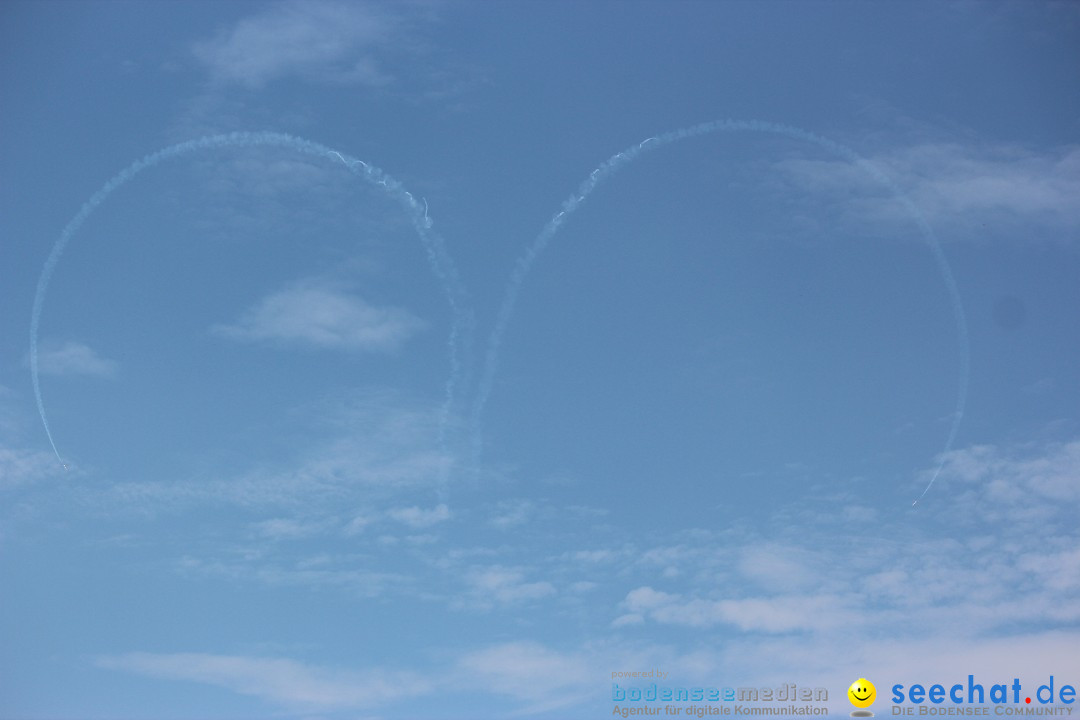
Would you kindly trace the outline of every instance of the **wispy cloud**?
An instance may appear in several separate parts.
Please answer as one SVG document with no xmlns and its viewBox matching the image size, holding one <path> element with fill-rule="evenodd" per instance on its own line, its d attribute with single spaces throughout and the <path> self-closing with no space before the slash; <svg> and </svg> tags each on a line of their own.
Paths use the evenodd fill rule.
<svg viewBox="0 0 1080 720">
<path fill-rule="evenodd" d="M 212 39 L 194 44 L 193 53 L 218 83 L 234 83 L 256 88 L 281 78 L 296 77 L 317 82 L 381 86 L 393 80 L 382 68 L 377 58 L 378 51 L 392 44 L 398 36 L 400 18 L 373 3 L 315 1 L 311 2 L 283 2 L 272 5 L 259 13 L 241 20 Z"/>
<path fill-rule="evenodd" d="M 232 562 L 185 559 L 184 570 L 276 585 L 301 585 L 356 593 L 358 597 L 397 596 L 447 599 L 456 609 L 518 611 L 527 606 L 529 618 L 543 618 L 547 606 L 564 610 L 573 598 L 555 587 L 591 592 L 586 624 L 607 630 L 553 638 L 522 637 L 469 649 L 424 675 L 402 673 L 418 687 L 449 694 L 475 691 L 504 697 L 517 714 L 555 713 L 566 707 L 589 708 L 611 670 L 663 667 L 677 684 L 724 681 L 767 684 L 792 680 L 836 687 L 839 680 L 867 674 L 915 682 L 912 672 L 950 677 L 958 671 L 1034 679 L 1038 673 L 1059 673 L 1073 658 L 1080 610 L 1072 600 L 1080 590 L 1080 554 L 1073 519 L 1080 499 L 1061 492 L 1055 478 L 1076 477 L 1075 440 L 1019 446 L 977 446 L 955 451 L 939 479 L 938 502 L 914 514 L 881 514 L 873 532 L 854 532 L 840 506 L 829 512 L 805 500 L 798 504 L 815 518 L 793 524 L 790 513 L 746 527 L 661 533 L 667 543 L 641 547 L 640 527 L 597 550 L 595 536 L 581 548 L 551 548 L 551 533 L 542 534 L 546 557 L 482 565 L 477 558 L 514 556 L 515 547 L 434 548 L 425 564 L 444 573 L 436 585 L 461 577 L 463 590 L 451 599 L 423 578 L 370 570 L 371 555 L 315 555 L 287 561 L 243 557 Z M 354 672 L 307 667 L 299 663 L 223 656 L 168 655 L 165 663 L 134 653 L 111 665 L 143 674 L 211 683 L 285 704 L 292 698 L 336 697 L 336 682 Z M 1034 506 L 1059 506 L 1068 519 L 1062 522 L 1025 521 L 1030 508 L 1014 504 L 997 482 L 1029 495 Z M 394 511 L 406 517 L 444 514 L 437 509 L 400 505 L 391 511 L 371 512 L 372 522 L 386 522 Z M 960 533 L 956 521 L 970 525 L 968 514 L 983 515 L 987 505 L 999 504 L 1001 515 Z M 359 707 L 380 694 L 371 691 L 350 705 L 311 700 L 310 707 Z M 273 695 L 259 682 L 281 672 L 283 689 Z M 692 632 L 701 644 L 669 642 L 677 632 Z M 287 534 L 298 528 L 275 520 L 262 527 Z M 411 546 L 410 557 L 423 559 L 425 550 Z M 661 572 L 675 565 L 681 571 L 670 577 Z M 506 534 L 483 524 L 497 538 Z M 821 505 L 838 505 L 831 495 Z"/>
<path fill-rule="evenodd" d="M 451 514 L 446 504 L 441 504 L 429 510 L 415 506 L 409 507 L 395 508 L 388 511 L 387 515 L 391 518 L 414 528 L 429 527 L 449 519 Z"/>
<path fill-rule="evenodd" d="M 534 713 L 576 704 L 597 690 L 596 665 L 584 653 L 560 652 L 535 642 L 510 642 L 467 653 L 458 660 L 458 666 L 464 677 L 462 682 L 483 688 L 487 692 L 516 698 L 527 703 L 524 713 Z"/>
<path fill-rule="evenodd" d="M 458 604 L 472 608 L 486 610 L 498 605 L 510 605 L 543 598 L 556 594 L 555 586 L 545 581 L 528 582 L 523 568 L 496 566 L 475 567 L 468 571 L 466 578 L 469 588 L 469 599 Z"/>
<path fill-rule="evenodd" d="M 827 687 L 842 696 L 844 685 L 862 675 L 908 684 L 930 677 L 962 680 L 968 673 L 984 678 L 1018 678 L 1029 688 L 1073 666 L 1079 635 L 1075 630 L 969 639 L 957 643 L 954 637 L 911 639 L 875 634 L 870 652 L 864 651 L 866 637 L 837 635 L 811 639 L 795 636 L 756 637 L 704 643 L 698 647 L 617 640 L 580 640 L 563 649 L 544 642 L 522 639 L 468 649 L 428 672 L 343 669 L 308 665 L 292 659 L 197 653 L 131 653 L 97 657 L 96 666 L 160 679 L 201 683 L 256 697 L 289 708 L 316 711 L 366 709 L 435 693 L 450 701 L 472 691 L 508 698 L 518 705 L 510 715 L 593 716 L 609 710 L 607 684 L 613 673 L 662 668 L 673 685 L 715 684 L 720 680 L 733 684 L 770 685 L 798 680 L 801 684 Z M 640 686 L 643 681 L 630 679 L 619 682 Z"/>
<path fill-rule="evenodd" d="M 1072 146 L 1043 151 L 1036 151 L 1014 146 L 984 147 L 954 144 L 927 144 L 888 157 L 889 166 L 902 174 L 903 184 L 910 189 L 913 200 L 932 217 L 939 221 L 952 217 L 995 222 L 1004 219 L 1027 223 L 1034 221 L 1051 228 L 1078 228 L 1080 224 L 1080 208 L 1074 199 L 1080 195 L 1080 147 Z"/>
<path fill-rule="evenodd" d="M 759 585 L 769 590 L 790 590 L 811 586 L 821 571 L 821 564 L 817 554 L 796 546 L 776 543 L 767 543 L 762 545 L 745 548 L 741 554 L 738 564 L 739 571 L 743 576 L 753 580 Z"/>
<path fill-rule="evenodd" d="M 64 473 L 63 467 L 53 454 L 43 449 L 34 448 L 28 444 L 26 436 L 29 428 L 38 428 L 36 416 L 32 418 L 23 412 L 19 406 L 16 393 L 0 384 L 0 490 L 11 489 L 57 477 Z M 44 442 L 44 431 L 37 437 Z"/>
<path fill-rule="evenodd" d="M 1018 522 L 1046 529 L 1047 522 L 1067 520 L 1080 506 L 1080 440 L 1011 446 L 977 445 L 955 450 L 946 455 L 939 482 L 947 483 L 957 496 L 956 522 L 984 524 L 988 522 L 1007 522 L 1014 528 Z"/>
<path fill-rule="evenodd" d="M 616 552 L 609 550 L 603 549 L 601 550 L 581 550 L 572 552 L 568 554 L 568 558 L 579 563 L 589 565 L 612 562 L 616 557 Z"/>
<path fill-rule="evenodd" d="M 356 515 L 346 523 L 342 530 L 343 534 L 348 537 L 354 536 L 363 533 L 366 527 L 372 523 L 372 518 L 362 513 Z"/>
<path fill-rule="evenodd" d="M 987 145 L 925 142 L 886 151 L 870 158 L 914 202 L 944 240 L 956 239 L 979 240 L 1007 238 L 1028 241 L 1034 237 L 1049 237 L 1058 242 L 1080 242 L 1080 204 L 1074 200 L 1080 195 L 1080 146 L 1066 146 L 1039 150 L 1009 145 Z M 837 198 L 836 206 L 852 219 L 911 223 L 910 213 L 882 188 L 873 185 L 862 170 L 843 160 L 798 158 L 781 161 L 776 165 L 786 178 L 810 197 L 819 198 L 823 194 Z"/>
<path fill-rule="evenodd" d="M 269 558 L 267 553 L 251 548 L 235 548 L 230 552 L 221 552 L 217 557 L 205 558 L 189 555 L 178 559 L 175 569 L 180 575 L 190 577 L 208 577 L 256 584 L 273 587 L 300 587 L 315 589 L 342 591 L 356 598 L 376 598 L 393 591 L 404 593 L 406 589 L 415 593 L 414 579 L 400 573 L 366 569 L 364 559 L 355 556 L 322 554 L 292 558 Z"/>
<path fill-rule="evenodd" d="M 219 32 L 216 38 L 195 44 L 192 51 L 218 82 L 232 82 L 257 87 L 274 80 L 293 76 L 329 82 L 379 85 L 390 81 L 378 68 L 371 51 L 388 40 L 393 27 L 390 16 L 378 13 L 373 4 L 324 2 L 282 2 L 271 6 L 263 12 L 243 19 L 230 29 Z"/>
<path fill-rule="evenodd" d="M 403 308 L 374 306 L 361 298 L 319 280 L 307 279 L 281 291 L 266 296 L 242 314 L 239 320 L 232 324 L 213 326 L 212 331 L 221 336 L 237 340 L 367 352 L 393 352 L 424 326 L 422 321 Z"/>
<path fill-rule="evenodd" d="M 204 477 L 115 483 L 105 488 L 84 487 L 74 494 L 85 508 L 96 507 L 107 514 L 135 514 L 149 516 L 187 512 L 196 507 L 229 506 L 275 511 L 274 517 L 300 518 L 307 529 L 329 517 L 339 518 L 344 508 L 363 507 L 376 500 L 411 492 L 433 488 L 453 460 L 436 444 L 439 409 L 406 402 L 394 393 L 369 392 L 318 403 L 293 413 L 297 422 L 309 429 L 314 422 L 325 431 L 324 437 L 296 447 L 291 456 L 259 464 L 226 477 Z M 360 522 L 353 526 L 343 525 L 345 533 L 361 529 Z M 286 531 L 284 524 L 276 529 Z"/>
<path fill-rule="evenodd" d="M 45 344 L 39 349 L 38 362 L 39 373 L 53 375 L 74 375 L 108 377 L 115 374 L 118 366 L 115 361 L 102 357 L 94 350 L 81 342 L 69 341 L 59 345 Z"/>
<path fill-rule="evenodd" d="M 253 696 L 293 707 L 311 709 L 336 709 L 367 708 L 405 697 L 421 695 L 430 691 L 430 684 L 416 674 L 371 668 L 360 671 L 345 671 L 308 665 L 289 659 L 189 653 L 175 653 L 171 654 L 136 652 L 120 655 L 99 657 L 96 662 L 99 667 L 170 680 L 183 680 L 219 686 L 241 694 Z"/>
<path fill-rule="evenodd" d="M 909 517 L 881 517 L 875 523 L 875 533 L 860 538 L 856 548 L 837 539 L 837 526 L 851 526 L 842 504 L 831 496 L 806 509 L 806 517 L 785 514 L 767 542 L 758 534 L 699 535 L 697 554 L 673 545 L 637 553 L 643 570 L 677 560 L 687 579 L 678 575 L 631 587 L 612 615 L 612 627 L 630 629 L 651 623 L 738 631 L 759 636 L 795 634 L 826 642 L 835 635 L 866 629 L 914 641 L 938 635 L 969 640 L 998 636 L 1021 624 L 1040 630 L 1077 622 L 1080 612 L 1067 598 L 1080 590 L 1080 555 L 1074 518 L 1080 506 L 1080 441 L 1070 440 L 1011 446 L 974 446 L 950 452 L 936 487 L 936 501 Z"/>
<path fill-rule="evenodd" d="M 253 524 L 252 529 L 257 536 L 277 541 L 282 540 L 296 540 L 321 534 L 327 531 L 330 524 L 324 519 L 316 520 L 306 520 L 294 518 L 283 517 L 264 520 Z"/>
<path fill-rule="evenodd" d="M 271 112 L 262 105 L 249 104 L 257 92 L 283 81 L 385 95 L 389 94 L 416 103 L 435 103 L 459 111 L 470 91 L 488 83 L 488 71 L 435 42 L 428 31 L 449 6 L 444 3 L 420 2 L 385 2 L 381 0 L 286 0 L 256 5 L 254 11 L 217 28 L 215 33 L 190 44 L 191 58 L 208 78 L 202 93 L 186 102 L 187 111 L 174 129 L 177 139 L 246 128 L 253 120 L 264 125 L 270 116 L 276 125 L 296 128 L 312 126 L 316 119 L 311 108 L 297 103 L 282 104 Z M 239 87 L 253 92 L 235 92 Z"/>
<path fill-rule="evenodd" d="M 744 632 L 753 631 L 772 633 L 813 630 L 827 630 L 850 622 L 850 618 L 845 621 L 848 605 L 841 597 L 826 595 L 791 595 L 718 600 L 690 599 L 654 590 L 650 587 L 643 587 L 629 592 L 624 605 L 631 612 L 616 619 L 616 625 L 628 624 L 647 615 L 658 622 L 695 627 L 710 627 L 721 623 L 733 626 Z"/>
<path fill-rule="evenodd" d="M 68 491 L 80 485 L 74 480 L 83 480 L 85 476 L 78 463 L 68 457 L 64 465 L 48 447 L 46 434 L 31 403 L 22 402 L 21 395 L 0 384 L 0 495 L 4 496 L 0 506 L 0 540 L 42 530 L 54 519 L 51 512 L 44 512 L 38 500 L 45 496 L 70 498 Z"/>
<path fill-rule="evenodd" d="M 61 473 L 62 469 L 54 455 L 43 451 L 0 446 L 0 489 L 6 489 L 32 483 L 55 476 Z"/>
<path fill-rule="evenodd" d="M 517 500 L 513 501 L 501 501 L 498 505 L 493 516 L 489 521 L 492 526 L 502 530 L 507 530 L 525 524 L 535 512 L 534 503 L 524 500 Z"/>
</svg>

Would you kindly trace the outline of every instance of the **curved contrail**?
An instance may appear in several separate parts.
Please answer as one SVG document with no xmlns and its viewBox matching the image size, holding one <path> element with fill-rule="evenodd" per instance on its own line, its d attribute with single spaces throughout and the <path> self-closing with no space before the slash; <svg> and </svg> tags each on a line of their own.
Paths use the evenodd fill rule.
<svg viewBox="0 0 1080 720">
<path fill-rule="evenodd" d="M 950 266 L 931 227 L 918 208 L 891 179 L 853 150 L 841 144 L 800 128 L 766 121 L 728 119 L 709 122 L 653 136 L 612 156 L 593 171 L 561 206 L 517 261 L 508 284 L 489 341 L 471 414 L 473 432 L 474 454 L 478 456 L 481 444 L 479 422 L 491 392 L 505 332 L 515 308 L 521 286 L 536 260 L 569 217 L 601 183 L 645 153 L 654 151 L 681 140 L 723 131 L 747 131 L 771 133 L 810 142 L 826 149 L 856 165 L 890 190 L 911 215 L 930 249 L 947 290 L 957 330 L 960 353 L 959 379 L 953 420 L 940 461 L 928 485 L 913 505 L 926 494 L 942 470 L 946 455 L 954 443 L 966 404 L 970 362 L 967 324 L 959 292 Z"/>
<path fill-rule="evenodd" d="M 166 160 L 176 158 L 198 150 L 231 147 L 266 146 L 286 147 L 309 155 L 340 160 L 351 173 L 380 188 L 401 205 L 410 218 L 425 250 L 430 267 L 444 288 L 452 313 L 449 347 L 451 370 L 439 424 L 439 442 L 443 442 L 456 395 L 466 369 L 462 350 L 470 346 L 474 320 L 465 288 L 440 236 L 432 230 L 425 200 L 423 205 L 397 181 L 376 167 L 312 141 L 282 133 L 266 132 L 234 132 L 178 143 L 144 156 L 119 172 L 102 186 L 67 224 L 50 252 L 39 278 L 33 304 L 30 327 L 30 368 L 37 407 L 49 442 L 58 460 L 63 464 L 49 425 L 41 393 L 38 360 L 38 338 L 41 314 L 48 286 L 56 266 L 70 241 L 90 215 L 115 191 L 141 172 Z"/>
</svg>

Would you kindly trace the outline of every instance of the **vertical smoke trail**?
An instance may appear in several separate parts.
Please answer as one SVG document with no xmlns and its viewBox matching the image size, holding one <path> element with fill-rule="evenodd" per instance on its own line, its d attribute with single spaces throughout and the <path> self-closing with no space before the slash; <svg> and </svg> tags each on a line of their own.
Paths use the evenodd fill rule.
<svg viewBox="0 0 1080 720">
<path fill-rule="evenodd" d="M 970 367 L 967 323 L 960 296 L 951 268 L 932 229 L 918 208 L 891 179 L 853 150 L 836 142 L 800 128 L 764 121 L 727 119 L 705 123 L 651 137 L 612 156 L 593 171 L 564 203 L 516 263 L 507 286 L 489 341 L 471 414 L 475 464 L 482 449 L 480 420 L 492 389 L 505 332 L 514 311 L 523 282 L 536 260 L 569 217 L 601 183 L 642 155 L 682 140 L 722 131 L 747 131 L 777 134 L 812 143 L 836 154 L 860 168 L 891 191 L 915 220 L 918 229 L 932 253 L 948 294 L 957 330 L 960 359 L 958 387 L 952 425 L 938 466 L 920 499 L 926 494 L 942 470 L 946 455 L 954 443 L 965 409 Z"/>
<path fill-rule="evenodd" d="M 467 361 L 475 322 L 474 313 L 467 307 L 467 293 L 441 238 L 430 230 L 433 224 L 426 199 L 421 203 L 399 183 L 363 161 L 329 150 L 328 154 L 336 157 L 353 173 L 383 188 L 404 205 L 426 250 L 429 263 L 445 288 L 453 319 L 448 343 L 450 350 L 451 372 L 445 387 L 445 399 L 440 412 L 437 441 L 446 457 L 446 435 L 452 414 L 454 400 L 461 387 L 468 384 L 470 365 Z M 446 499 L 446 470 L 445 466 L 439 478 L 438 500 L 443 503 Z"/>
<path fill-rule="evenodd" d="M 452 313 L 449 347 L 451 374 L 446 386 L 446 396 L 440 417 L 439 442 L 443 443 L 453 404 L 466 367 L 462 360 L 463 349 L 469 346 L 473 323 L 473 315 L 467 304 L 467 294 L 441 237 L 431 230 L 432 224 L 427 214 L 426 201 L 423 206 L 398 182 L 379 169 L 314 142 L 286 134 L 269 132 L 235 132 L 178 143 L 143 157 L 122 170 L 97 191 L 68 223 L 50 252 L 38 281 L 32 309 L 30 328 L 30 368 L 37 407 L 48 439 L 56 457 L 63 464 L 49 426 L 41 393 L 38 360 L 38 339 L 41 314 L 48 286 L 56 266 L 68 244 L 89 216 L 115 191 L 143 171 L 160 163 L 198 150 L 235 147 L 266 146 L 286 147 L 306 154 L 325 158 L 336 157 L 354 174 L 371 184 L 378 186 L 402 207 L 409 216 L 425 250 L 429 265 L 444 288 Z"/>
</svg>

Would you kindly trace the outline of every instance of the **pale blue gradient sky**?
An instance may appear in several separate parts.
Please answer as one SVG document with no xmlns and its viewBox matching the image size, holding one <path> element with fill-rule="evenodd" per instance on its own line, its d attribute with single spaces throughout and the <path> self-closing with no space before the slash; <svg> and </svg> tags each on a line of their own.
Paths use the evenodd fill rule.
<svg viewBox="0 0 1080 720">
<path fill-rule="evenodd" d="M 436 3 L 11 3 L 0 15 L 0 718 L 585 718 L 611 714 L 611 671 L 663 667 L 674 685 L 824 685 L 832 715 L 847 715 L 846 686 L 862 675 L 879 684 L 878 714 L 888 713 L 887 687 L 984 675 L 988 682 L 1080 682 L 1080 416 L 1080 203 L 1080 10 L 1072 3 Z M 822 145 L 768 132 L 712 133 L 646 152 L 607 179 L 573 212 L 523 280 L 482 415 L 472 418 L 490 335 L 514 265 L 561 205 L 604 160 L 655 135 L 721 118 L 765 119 L 847 145 L 881 172 L 932 226 L 956 279 L 971 336 L 968 402 L 955 444 L 944 456 L 964 358 L 947 287 L 909 205 L 871 175 Z M 110 195 L 75 234 L 52 275 L 40 322 L 40 386 L 64 472 L 38 418 L 29 370 L 29 317 L 42 266 L 66 224 L 107 180 L 142 156 L 210 134 L 265 131 L 296 135 L 378 167 L 403 184 L 396 196 L 350 172 L 339 159 L 270 146 L 200 149 L 148 168 Z M 467 292 L 457 316 L 401 201 L 405 191 L 424 203 Z M 917 508 L 910 506 L 943 461 L 941 477 Z"/>
</svg>

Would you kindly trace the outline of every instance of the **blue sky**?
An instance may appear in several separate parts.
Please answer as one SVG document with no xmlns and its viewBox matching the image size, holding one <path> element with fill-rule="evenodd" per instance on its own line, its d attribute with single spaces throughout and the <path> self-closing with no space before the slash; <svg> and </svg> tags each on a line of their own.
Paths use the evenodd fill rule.
<svg viewBox="0 0 1080 720">
<path fill-rule="evenodd" d="M 1080 367 L 1080 94 L 1080 8 L 1072 3 L 335 3 L 5 3 L 0 21 L 0 718 L 586 718 L 612 713 L 612 672 L 661 668 L 675 685 L 827 686 L 832 716 L 847 714 L 846 687 L 860 676 L 888 686 L 965 680 L 1080 683 Z M 57 458 L 39 414 L 31 378 L 30 319 L 46 259 L 64 242 L 40 300 L 37 373 Z M 736 122 L 683 138 L 669 133 L 724 119 Z"/>
</svg>

